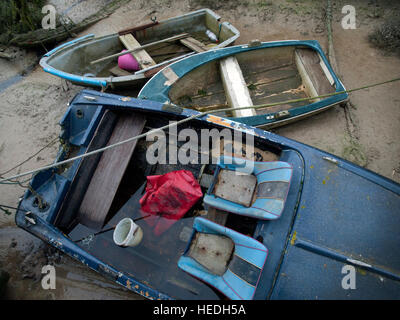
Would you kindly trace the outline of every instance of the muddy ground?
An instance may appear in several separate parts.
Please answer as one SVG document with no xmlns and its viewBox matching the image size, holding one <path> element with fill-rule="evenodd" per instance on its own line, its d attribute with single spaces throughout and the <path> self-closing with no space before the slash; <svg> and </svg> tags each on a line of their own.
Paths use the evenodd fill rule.
<svg viewBox="0 0 400 320">
<path fill-rule="evenodd" d="M 400 183 L 400 83 L 398 82 L 351 94 L 351 105 L 347 110 L 340 106 L 303 121 L 274 130 L 279 134 L 292 138 L 350 160 Z M 58 122 L 65 111 L 68 102 L 81 88 L 46 73 L 38 66 L 36 53 L 15 48 L 0 48 L 0 51 L 12 55 L 12 60 L 0 59 L 0 172 L 2 173 L 28 157 L 56 138 L 59 132 Z M 155 15 L 159 20 L 171 17 L 204 7 L 209 7 L 240 30 L 241 36 L 236 43 L 241 44 L 254 39 L 265 41 L 291 39 L 317 39 L 327 53 L 328 42 L 325 21 L 325 1 L 265 0 L 229 1 L 193 0 L 137 0 L 124 5 L 108 18 L 102 20 L 77 36 L 91 33 L 102 35 L 131 26 L 146 23 Z M 11 274 L 5 298 L 14 299 L 140 299 L 140 297 L 112 283 L 78 263 L 43 244 L 40 240 L 15 227 L 13 214 L 9 216 L 0 212 L 0 267 Z M 392 1 L 333 1 L 333 40 L 340 76 L 347 89 L 399 77 L 400 59 L 398 55 L 386 53 L 372 46 L 368 40 L 368 35 L 395 12 L 400 12 L 400 4 Z M 85 1 L 79 0 L 59 1 L 53 0 L 58 10 L 68 13 L 76 21 L 97 10 L 107 1 Z M 13 172 L 20 172 L 39 167 L 53 161 L 58 147 L 53 145 Z M 14 185 L 0 185 L 0 204 L 15 206 L 25 189 Z M 40 283 L 41 267 L 46 264 L 55 264 L 57 275 L 57 290 L 43 290 Z M 356 29 L 344 29 L 340 26 L 343 15 L 340 9 L 348 3 L 356 8 Z"/>
</svg>

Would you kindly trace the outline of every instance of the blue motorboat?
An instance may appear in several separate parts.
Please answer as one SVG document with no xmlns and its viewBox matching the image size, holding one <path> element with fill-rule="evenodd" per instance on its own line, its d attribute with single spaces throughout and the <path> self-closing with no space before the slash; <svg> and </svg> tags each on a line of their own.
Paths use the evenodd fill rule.
<svg viewBox="0 0 400 320">
<path fill-rule="evenodd" d="M 229 47 L 197 54 L 174 63 L 159 72 L 146 83 L 139 93 L 138 98 L 147 99 L 164 103 L 172 103 L 199 111 L 213 111 L 218 115 L 256 127 L 268 129 L 293 122 L 326 110 L 347 100 L 348 96 L 342 83 L 331 67 L 318 41 L 314 40 L 303 41 L 295 40 L 266 42 L 254 41 L 248 44 Z M 231 111 L 217 111 L 226 108 L 239 108 L 251 106 L 254 108 L 242 109 Z M 273 105 L 284 100 L 285 104 Z"/>
<path fill-rule="evenodd" d="M 56 162 L 74 158 L 70 163 L 41 171 L 35 175 L 30 183 L 32 190 L 26 192 L 19 204 L 15 220 L 18 226 L 115 282 L 148 299 L 236 299 L 240 300 L 291 299 L 400 299 L 400 257 L 397 252 L 400 245 L 400 184 L 338 157 L 287 138 L 222 117 L 197 112 L 172 105 L 83 89 L 75 96 L 61 122 L 61 145 Z M 159 213 L 149 224 L 149 215 L 143 212 L 140 200 L 147 191 L 146 181 L 148 176 L 159 176 L 181 170 L 191 173 L 201 187 L 203 197 L 182 216 L 177 218 Z M 209 152 L 199 147 L 190 162 L 173 161 L 172 150 L 194 149 L 201 141 L 178 139 L 176 145 L 171 138 L 189 130 L 200 134 L 207 130 L 243 138 L 243 145 L 231 149 L 231 153 L 215 154 L 220 139 L 203 145 L 211 145 Z M 115 234 L 121 222 L 131 218 L 141 232 L 134 245 L 122 246 L 116 243 Z M 149 162 L 146 155 L 155 143 L 165 140 L 168 157 L 166 162 Z M 177 120 L 188 119 L 179 123 L 176 132 L 166 130 L 166 139 L 149 140 L 143 134 Z M 79 156 L 137 135 L 142 136 L 123 145 L 84 157 Z M 178 210 L 181 203 L 182 199 L 173 203 Z M 246 149 L 251 143 L 255 149 Z"/>
</svg>

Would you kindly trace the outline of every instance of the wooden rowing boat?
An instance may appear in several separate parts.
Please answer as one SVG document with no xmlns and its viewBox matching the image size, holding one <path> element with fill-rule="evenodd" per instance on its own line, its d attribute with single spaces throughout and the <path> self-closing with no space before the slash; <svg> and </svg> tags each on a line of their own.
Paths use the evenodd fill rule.
<svg viewBox="0 0 400 320">
<path fill-rule="evenodd" d="M 215 111 L 215 114 L 257 127 L 267 129 L 286 124 L 325 110 L 347 99 L 348 93 L 336 94 L 332 96 L 306 100 L 307 98 L 338 93 L 346 89 L 335 74 L 317 41 L 288 41 L 261 42 L 255 41 L 247 45 L 241 45 L 203 53 L 182 60 L 172 64 L 157 74 L 141 89 L 138 98 L 147 99 L 167 103 L 173 103 L 179 106 L 194 109 L 200 111 Z M 255 107 L 231 112 L 218 112 L 219 109 L 235 107 L 250 107 Z M 292 99 L 292 102 L 284 105 L 263 107 L 258 106 Z"/>
</svg>

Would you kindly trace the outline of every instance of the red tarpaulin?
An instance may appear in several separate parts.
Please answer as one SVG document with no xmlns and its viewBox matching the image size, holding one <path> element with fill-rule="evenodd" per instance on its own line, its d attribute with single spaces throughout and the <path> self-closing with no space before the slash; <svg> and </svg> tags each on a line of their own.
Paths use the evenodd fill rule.
<svg viewBox="0 0 400 320">
<path fill-rule="evenodd" d="M 148 224 L 154 228 L 154 235 L 160 235 L 170 227 L 178 220 L 184 216 L 187 211 L 191 209 L 194 204 L 203 196 L 200 186 L 190 171 L 184 170 L 178 170 L 162 175 L 148 176 L 145 195 L 140 200 L 142 215 L 145 213 L 153 215 L 145 219 Z"/>
</svg>

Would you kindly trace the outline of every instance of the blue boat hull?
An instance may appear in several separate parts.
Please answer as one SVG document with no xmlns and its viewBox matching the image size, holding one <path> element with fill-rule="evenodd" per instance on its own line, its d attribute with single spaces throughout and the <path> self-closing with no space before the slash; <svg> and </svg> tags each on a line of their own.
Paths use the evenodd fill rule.
<svg viewBox="0 0 400 320">
<path fill-rule="evenodd" d="M 259 142 L 281 150 L 280 160 L 291 164 L 294 171 L 286 205 L 280 219 L 273 221 L 258 220 L 253 238 L 261 238 L 270 252 L 253 299 L 400 299 L 400 256 L 396 253 L 400 243 L 398 228 L 400 224 L 400 185 L 386 178 L 333 155 L 289 139 L 227 119 L 210 115 L 206 115 L 193 121 L 205 128 L 214 127 L 236 130 L 253 135 Z M 81 160 L 77 160 L 63 173 L 52 169 L 38 173 L 32 180 L 31 185 L 49 205 L 43 212 L 35 204 L 35 196 L 28 190 L 20 203 L 16 218 L 17 225 L 119 284 L 149 299 L 196 299 L 196 297 L 183 294 L 176 297 L 174 292 L 162 292 L 136 276 L 120 270 L 103 261 L 101 255 L 94 256 L 67 236 L 54 223 L 55 219 Z M 75 97 L 61 123 L 63 128 L 61 139 L 78 148 L 78 154 L 84 154 L 102 115 L 106 109 L 133 111 L 168 119 L 183 119 L 198 113 L 191 110 L 175 108 L 156 102 L 136 99 L 125 99 L 120 96 L 84 90 Z M 356 287 L 346 289 L 341 285 L 346 274 L 341 271 L 346 265 L 356 269 Z M 214 299 L 219 298 L 211 291 L 206 291 L 198 299 Z M 61 149 L 56 161 L 64 160 L 66 152 Z M 77 108 L 84 112 L 79 121 L 75 117 Z M 28 215 L 25 210 L 32 211 Z"/>
</svg>

